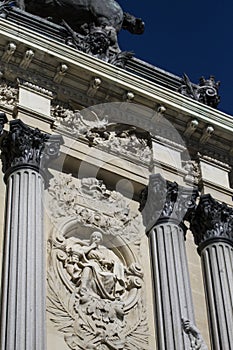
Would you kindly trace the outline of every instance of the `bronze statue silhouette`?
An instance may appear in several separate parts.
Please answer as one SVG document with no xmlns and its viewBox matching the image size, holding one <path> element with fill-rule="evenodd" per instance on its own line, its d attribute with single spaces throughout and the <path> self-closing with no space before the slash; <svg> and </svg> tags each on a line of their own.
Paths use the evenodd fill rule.
<svg viewBox="0 0 233 350">
<path fill-rule="evenodd" d="M 142 20 L 124 12 L 116 0 L 16 0 L 16 5 L 23 10 L 45 18 L 50 18 L 57 23 L 61 23 L 63 19 L 74 31 L 79 32 L 81 27 L 86 24 L 92 24 L 97 27 L 108 28 L 114 28 L 117 34 L 121 29 L 125 29 L 134 34 L 141 34 L 144 30 L 144 24 Z"/>
<path fill-rule="evenodd" d="M 121 29 L 125 29 L 134 34 L 142 34 L 144 31 L 144 22 L 139 18 L 137 18 L 130 14 L 124 12 L 116 0 L 4 0 L 0 1 L 0 11 L 7 16 L 9 10 L 13 8 L 18 8 L 31 14 L 51 21 L 65 28 L 62 39 L 66 44 L 81 51 L 89 54 L 105 61 L 119 67 L 124 68 L 127 62 L 134 54 L 129 51 L 121 51 L 118 44 L 118 34 Z M 36 23 L 40 23 L 40 19 L 35 19 Z"/>
</svg>

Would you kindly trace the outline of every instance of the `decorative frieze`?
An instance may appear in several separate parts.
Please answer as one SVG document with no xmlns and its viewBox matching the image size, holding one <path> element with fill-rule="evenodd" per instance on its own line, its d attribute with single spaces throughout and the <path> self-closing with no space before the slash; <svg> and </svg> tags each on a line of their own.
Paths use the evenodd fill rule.
<svg viewBox="0 0 233 350">
<path fill-rule="evenodd" d="M 76 111 L 56 105 L 52 111 L 53 117 L 55 118 L 54 125 L 55 127 L 67 132 L 74 137 L 88 141 L 90 146 L 95 146 L 108 152 L 127 157 L 135 161 L 139 161 L 148 164 L 151 160 L 152 153 L 151 148 L 151 139 L 149 133 L 139 128 L 125 124 L 110 123 L 107 116 L 100 118 L 96 112 L 90 110 Z"/>
</svg>

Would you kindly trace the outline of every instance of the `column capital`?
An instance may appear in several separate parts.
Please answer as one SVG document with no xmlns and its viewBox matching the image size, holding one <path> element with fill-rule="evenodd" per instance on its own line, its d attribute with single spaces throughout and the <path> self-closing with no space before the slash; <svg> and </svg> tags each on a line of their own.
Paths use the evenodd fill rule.
<svg viewBox="0 0 233 350">
<path fill-rule="evenodd" d="M 146 227 L 147 232 L 156 224 L 163 222 L 174 222 L 177 224 L 182 224 L 183 226 L 183 221 L 188 218 L 191 212 L 196 206 L 196 199 L 198 196 L 198 191 L 196 188 L 192 188 L 184 187 L 179 185 L 175 182 L 166 181 L 160 174 L 152 174 L 149 178 L 149 183 L 147 187 L 143 190 L 141 196 L 141 200 L 140 211 L 142 211 L 143 221 Z"/>
<path fill-rule="evenodd" d="M 5 181 L 12 172 L 18 169 L 27 167 L 35 169 L 45 175 L 45 180 L 51 179 L 51 175 L 47 169 L 48 164 L 51 159 L 55 159 L 59 156 L 60 145 L 64 143 L 61 135 L 50 135 L 42 132 L 38 129 L 29 127 L 20 120 L 16 119 L 9 122 L 10 126 L 10 130 L 3 136 L 0 142 L 2 165 L 2 169 L 5 174 Z M 8 121 L 2 117 L 2 124 L 1 121 L 1 114 L 0 117 L 0 125 L 3 125 Z"/>
<path fill-rule="evenodd" d="M 210 194 L 205 194 L 200 197 L 200 201 L 191 220 L 190 227 L 194 236 L 194 242 L 198 245 L 198 249 L 199 253 L 206 246 L 211 243 L 215 241 L 223 241 L 227 242 L 233 246 L 233 208 L 227 206 L 227 204 L 219 202 L 213 198 Z"/>
</svg>

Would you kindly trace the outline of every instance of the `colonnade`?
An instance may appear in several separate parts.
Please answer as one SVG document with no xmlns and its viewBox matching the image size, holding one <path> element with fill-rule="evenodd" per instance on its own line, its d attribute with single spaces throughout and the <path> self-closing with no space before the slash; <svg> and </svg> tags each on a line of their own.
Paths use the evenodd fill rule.
<svg viewBox="0 0 233 350">
<path fill-rule="evenodd" d="M 218 202 L 208 194 L 200 196 L 198 205 L 196 206 L 197 190 L 183 187 L 171 182 L 167 181 L 157 174 L 151 174 L 149 184 L 142 195 L 141 202 L 141 210 L 149 241 L 152 264 L 152 274 L 154 290 L 156 333 L 158 350 L 187 349 L 207 349 L 203 339 L 195 324 L 194 314 L 185 247 L 185 234 L 186 229 L 185 222 L 189 221 L 191 230 L 201 259 L 211 341 L 211 350 L 231 350 L 233 342 L 233 215 L 233 208 Z"/>
<path fill-rule="evenodd" d="M 209 195 L 201 195 L 198 206 L 196 203 L 198 193 L 197 189 L 183 187 L 173 182 L 166 181 L 159 173 L 150 176 L 148 185 L 142 193 L 141 206 L 142 215 L 148 237 L 151 256 L 154 297 L 157 345 L 159 350 L 207 349 L 201 335 L 196 327 L 185 245 L 186 223 L 188 221 L 200 254 L 207 304 L 212 350 L 231 350 L 233 341 L 233 209 L 224 204 L 218 202 Z M 4 131 L 4 126 L 7 122 L 5 114 L 0 112 L 0 144 L 4 178 L 6 185 L 6 196 L 1 311 L 1 350 L 46 350 L 45 293 L 46 288 L 45 281 L 46 272 L 45 265 L 45 240 L 43 222 L 43 193 L 50 176 L 47 168 L 49 161 L 59 155 L 59 148 L 63 141 L 60 136 L 46 134 L 37 129 L 30 128 L 18 119 L 9 122 L 10 126 L 9 131 Z"/>
</svg>

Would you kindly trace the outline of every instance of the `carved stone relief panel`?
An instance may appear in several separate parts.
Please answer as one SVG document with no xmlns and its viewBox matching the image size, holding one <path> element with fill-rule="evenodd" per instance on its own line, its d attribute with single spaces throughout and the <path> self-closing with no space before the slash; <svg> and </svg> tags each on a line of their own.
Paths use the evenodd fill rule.
<svg viewBox="0 0 233 350">
<path fill-rule="evenodd" d="M 103 182 L 94 178 L 75 179 L 69 174 L 59 174 L 50 181 L 49 196 L 49 216 L 56 226 L 67 217 L 75 217 L 77 221 L 87 226 L 90 225 L 98 229 L 104 229 L 114 236 L 120 235 L 128 242 L 137 242 L 144 233 L 139 228 L 141 224 L 141 216 L 136 211 L 132 209 L 130 201 L 118 192 L 108 190 Z"/>
<path fill-rule="evenodd" d="M 6 107 L 10 108 L 15 107 L 18 99 L 18 87 L 15 85 L 11 83 L 9 83 L 4 80 L 0 80 L 0 106 Z"/>
<path fill-rule="evenodd" d="M 131 214 L 132 210 L 122 195 L 114 191 L 108 191 L 102 181 L 92 178 L 74 181 L 71 176 L 63 174 L 54 178 L 49 191 L 50 203 L 50 212 L 54 225 L 48 244 L 48 311 L 51 320 L 59 331 L 63 333 L 66 344 L 70 349 L 77 350 L 81 349 L 112 350 L 127 349 L 148 350 L 149 336 L 147 315 L 144 297 L 144 276 L 140 261 L 140 256 L 137 252 L 138 247 L 134 249 L 135 237 L 139 237 L 139 227 L 136 216 Z"/>
<path fill-rule="evenodd" d="M 130 159 L 135 161 L 136 160 L 148 164 L 150 163 L 152 154 L 151 147 L 151 141 L 149 133 L 139 128 L 125 124 L 113 123 L 109 121 L 108 116 L 99 117 L 96 112 L 89 110 L 81 111 L 77 111 L 57 105 L 52 110 L 52 115 L 54 119 L 53 127 L 69 134 L 76 138 L 86 140 L 90 146 L 94 146 L 104 150 Z"/>
</svg>

